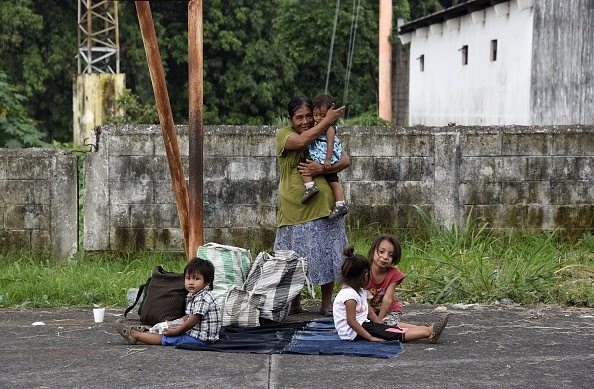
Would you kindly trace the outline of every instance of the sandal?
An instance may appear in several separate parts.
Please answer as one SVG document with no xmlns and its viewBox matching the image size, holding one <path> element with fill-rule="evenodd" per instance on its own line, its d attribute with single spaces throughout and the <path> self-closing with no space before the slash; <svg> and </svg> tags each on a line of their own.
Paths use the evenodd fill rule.
<svg viewBox="0 0 594 389">
<path fill-rule="evenodd" d="M 326 317 L 332 317 L 333 315 L 332 307 L 325 307 L 320 309 L 319 313 Z"/>
<path fill-rule="evenodd" d="M 130 325 L 129 328 L 139 332 L 149 332 L 151 327 L 149 326 L 143 325 L 137 324 L 139 325 Z"/>
<path fill-rule="evenodd" d="M 438 340 L 440 336 L 448 321 L 449 314 L 445 314 L 447 315 L 442 316 L 439 321 L 431 326 L 433 334 L 429 337 L 429 343 L 433 344 L 437 343 Z"/>
<path fill-rule="evenodd" d="M 114 325 L 117 332 L 123 337 L 127 340 L 128 344 L 136 344 L 137 340 L 132 337 L 131 334 L 131 327 L 126 325 L 126 324 L 123 320 L 119 319 L 114 322 Z"/>
</svg>

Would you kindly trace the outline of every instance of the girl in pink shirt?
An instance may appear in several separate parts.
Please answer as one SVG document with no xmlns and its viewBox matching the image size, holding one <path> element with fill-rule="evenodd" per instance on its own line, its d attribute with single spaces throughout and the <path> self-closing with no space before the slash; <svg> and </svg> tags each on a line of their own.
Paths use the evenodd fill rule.
<svg viewBox="0 0 594 389">
<path fill-rule="evenodd" d="M 442 317 L 440 321 L 430 326 L 411 326 L 401 322 L 399 326 L 391 326 L 381 323 L 374 311 L 369 306 L 364 287 L 368 282 L 371 268 L 369 261 L 363 256 L 354 253 L 354 248 L 350 246 L 343 249 L 344 260 L 341 269 L 343 287 L 334 299 L 333 308 L 333 317 L 336 330 L 340 338 L 344 340 L 353 340 L 364 339 L 375 342 L 387 340 L 397 340 L 404 342 L 427 338 L 430 343 L 436 343 L 439 337 L 447 323 L 447 316 Z"/>
<path fill-rule="evenodd" d="M 400 261 L 401 257 L 401 247 L 397 239 L 391 235 L 381 235 L 376 238 L 371 247 L 368 256 L 371 265 L 370 278 L 366 288 L 368 296 L 370 308 L 374 310 L 379 320 L 383 323 L 392 326 L 407 327 L 409 328 L 420 327 L 413 324 L 401 322 L 402 308 L 399 302 L 394 296 L 396 287 L 401 283 L 405 276 L 396 266 Z"/>
</svg>

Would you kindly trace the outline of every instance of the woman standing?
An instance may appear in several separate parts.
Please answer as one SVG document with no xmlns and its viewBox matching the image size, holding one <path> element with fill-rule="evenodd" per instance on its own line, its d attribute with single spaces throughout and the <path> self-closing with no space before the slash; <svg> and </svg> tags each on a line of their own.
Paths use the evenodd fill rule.
<svg viewBox="0 0 594 389">
<path fill-rule="evenodd" d="M 279 167 L 280 178 L 278 195 L 277 232 L 273 250 L 293 250 L 303 257 L 308 258 L 308 274 L 314 284 L 321 285 L 322 295 L 321 313 L 327 316 L 332 315 L 332 297 L 334 281 L 339 279 L 342 260 L 342 249 L 348 245 L 342 216 L 330 222 L 328 218 L 334 207 L 334 197 L 332 191 L 323 174 L 340 172 L 350 165 L 350 160 L 344 151 L 340 160 L 332 165 L 330 169 L 324 170 L 323 165 L 312 161 L 302 161 L 301 156 L 302 150 L 311 143 L 333 123 L 340 117 L 345 107 L 336 108 L 332 107 L 328 110 L 324 119 L 312 128 L 314 122 L 311 99 L 305 96 L 294 96 L 288 104 L 288 118 L 290 126 L 276 131 L 276 154 Z M 312 176 L 320 192 L 305 204 L 301 203 L 303 192 L 303 182 L 300 175 Z M 301 310 L 300 301 L 297 297 L 292 303 L 291 312 L 296 313 Z"/>
</svg>

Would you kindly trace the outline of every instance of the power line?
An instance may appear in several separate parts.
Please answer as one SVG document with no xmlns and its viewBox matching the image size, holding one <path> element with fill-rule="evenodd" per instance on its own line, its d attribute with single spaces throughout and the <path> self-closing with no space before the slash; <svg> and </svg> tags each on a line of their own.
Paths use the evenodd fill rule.
<svg viewBox="0 0 594 389">
<path fill-rule="evenodd" d="M 360 6 L 360 0 L 353 0 L 353 10 L 352 14 L 350 36 L 349 43 L 349 47 L 347 59 L 347 63 L 345 79 L 345 83 L 343 97 L 343 104 L 346 104 L 347 102 L 348 85 L 350 80 L 350 75 L 352 66 L 352 62 L 354 50 L 357 26 L 359 14 Z"/>
<path fill-rule="evenodd" d="M 328 88 L 330 72 L 333 54 L 333 51 L 336 31 L 338 15 L 339 12 L 340 0 L 337 0 L 335 14 L 334 18 L 334 22 L 332 34 L 329 54 L 329 58 L 328 62 L 326 79 L 324 93 L 327 94 L 328 92 Z"/>
</svg>

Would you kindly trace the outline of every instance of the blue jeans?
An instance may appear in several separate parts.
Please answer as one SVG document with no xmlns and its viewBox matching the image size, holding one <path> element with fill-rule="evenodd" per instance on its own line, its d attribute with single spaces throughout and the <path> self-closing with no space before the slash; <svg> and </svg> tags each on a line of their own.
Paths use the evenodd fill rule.
<svg viewBox="0 0 594 389">
<path fill-rule="evenodd" d="M 207 342 L 191 336 L 185 333 L 178 336 L 169 336 L 163 335 L 162 337 L 161 344 L 164 346 L 176 346 L 183 343 L 186 344 L 200 345 L 204 346 L 207 345 Z"/>
</svg>

